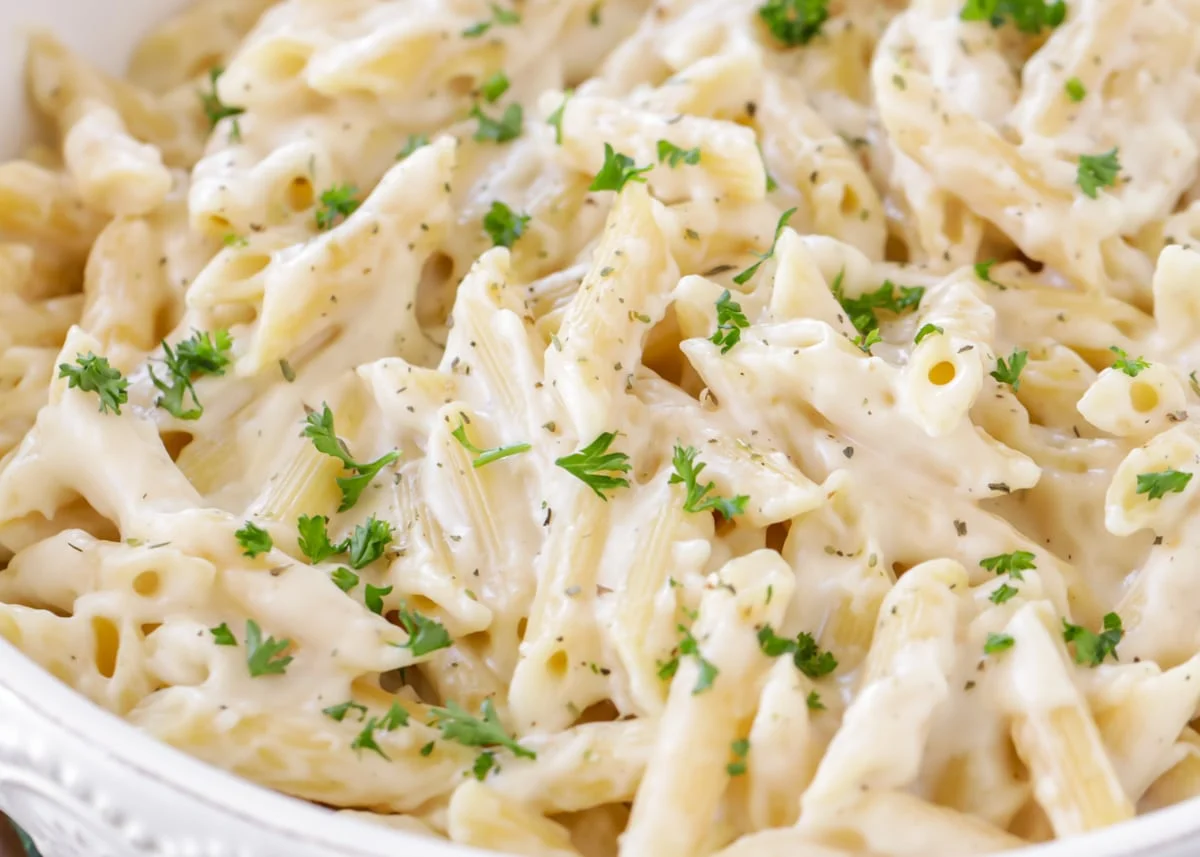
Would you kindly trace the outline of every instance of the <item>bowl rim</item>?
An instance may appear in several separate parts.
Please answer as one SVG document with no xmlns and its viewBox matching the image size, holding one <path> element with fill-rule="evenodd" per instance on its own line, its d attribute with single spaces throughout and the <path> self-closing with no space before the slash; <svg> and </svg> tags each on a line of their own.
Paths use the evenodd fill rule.
<svg viewBox="0 0 1200 857">
<path fill-rule="evenodd" d="M 109 764 L 121 766 L 129 772 L 222 813 L 228 813 L 286 839 L 298 839 L 352 857 L 390 857 L 410 847 L 426 857 L 487 857 L 498 853 L 378 825 L 357 818 L 340 816 L 335 811 L 266 787 L 204 761 L 159 740 L 107 710 L 55 678 L 9 642 L 0 637 L 0 684 L 39 718 L 57 730 L 82 739 Z M 1162 848 L 1192 839 L 1200 845 L 1200 796 L 1111 826 L 1077 836 L 1006 852 L 1014 857 L 1150 857 Z M 73 712 L 69 722 L 60 714 L 67 710 Z M 89 716 L 78 717 L 81 706 Z"/>
</svg>

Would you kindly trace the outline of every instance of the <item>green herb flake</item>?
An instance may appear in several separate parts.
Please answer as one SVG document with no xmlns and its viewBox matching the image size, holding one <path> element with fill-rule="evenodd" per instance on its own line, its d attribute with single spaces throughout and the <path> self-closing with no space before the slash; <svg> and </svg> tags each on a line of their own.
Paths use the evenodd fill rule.
<svg viewBox="0 0 1200 857">
<path fill-rule="evenodd" d="M 243 555 L 252 558 L 270 551 L 273 546 L 273 541 L 269 532 L 250 521 L 246 521 L 243 527 L 235 532 L 235 536 L 239 544 L 243 549 Z"/>
<path fill-rule="evenodd" d="M 120 415 L 120 405 L 127 403 L 127 394 L 128 382 L 119 371 L 110 365 L 107 359 L 90 353 L 76 355 L 76 364 L 63 363 L 59 365 L 59 378 L 68 378 L 68 388 L 76 388 L 84 392 L 97 392 L 100 401 L 99 412 L 104 413 L 111 410 L 115 414 Z"/>
<path fill-rule="evenodd" d="M 1138 474 L 1136 478 L 1136 495 L 1146 494 L 1149 500 L 1161 499 L 1168 493 L 1182 493 L 1192 479 L 1193 473 L 1169 469 L 1164 471 Z"/>
<path fill-rule="evenodd" d="M 555 464 L 585 483 L 601 500 L 607 500 L 606 491 L 612 491 L 618 488 L 627 488 L 630 484 L 627 478 L 613 474 L 627 474 L 631 469 L 628 455 L 620 452 L 608 452 L 609 448 L 617 436 L 614 432 L 604 432 L 584 448 L 570 455 L 556 459 Z"/>
</svg>

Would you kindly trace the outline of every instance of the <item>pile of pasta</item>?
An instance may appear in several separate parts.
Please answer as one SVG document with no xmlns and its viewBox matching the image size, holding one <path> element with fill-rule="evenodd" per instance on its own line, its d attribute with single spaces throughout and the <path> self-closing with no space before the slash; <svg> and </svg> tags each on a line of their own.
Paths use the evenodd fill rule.
<svg viewBox="0 0 1200 857">
<path fill-rule="evenodd" d="M 143 40 L 122 80 L 101 73 L 47 34 L 34 37 L 27 62 L 31 101 L 49 121 L 47 142 L 0 169 L 0 634 L 80 693 L 169 744 L 271 788 L 404 830 L 536 857 L 964 856 L 1079 834 L 1200 794 L 1200 577 L 1200 478 L 1200 44 L 1197 0 L 216 0 L 203 0 Z"/>
</svg>

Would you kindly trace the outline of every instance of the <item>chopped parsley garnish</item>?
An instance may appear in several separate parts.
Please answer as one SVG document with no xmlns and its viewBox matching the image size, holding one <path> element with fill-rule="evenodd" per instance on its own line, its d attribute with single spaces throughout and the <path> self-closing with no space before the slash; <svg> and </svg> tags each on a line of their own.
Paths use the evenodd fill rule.
<svg viewBox="0 0 1200 857">
<path fill-rule="evenodd" d="M 1052 29 L 1059 25 L 1065 20 L 1067 9 L 1063 0 L 1047 4 L 1044 0 L 966 0 L 960 15 L 963 20 L 972 21 L 988 21 L 993 28 L 1001 27 L 1009 17 L 1021 32 L 1034 35 L 1039 34 L 1043 28 Z"/>
<path fill-rule="evenodd" d="M 480 93 L 488 103 L 494 103 L 510 88 L 510 82 L 505 72 L 501 70 L 496 72 L 487 78 L 480 86 Z"/>
<path fill-rule="evenodd" d="M 243 555 L 252 558 L 270 551 L 273 546 L 273 541 L 269 532 L 250 521 L 246 521 L 243 527 L 236 531 L 235 536 L 243 549 Z"/>
<path fill-rule="evenodd" d="M 424 134 L 409 135 L 404 145 L 397 155 L 396 160 L 400 161 L 405 159 L 422 147 L 429 145 L 430 141 L 428 137 Z"/>
<path fill-rule="evenodd" d="M 866 333 L 861 333 L 851 340 L 853 344 L 866 354 L 871 354 L 870 350 L 872 346 L 882 341 L 882 337 L 878 328 L 876 328 Z"/>
<path fill-rule="evenodd" d="M 472 768 L 472 773 L 475 778 L 480 781 L 484 781 L 489 773 L 495 766 L 495 757 L 493 753 L 489 751 L 485 751 L 475 758 Z"/>
<path fill-rule="evenodd" d="M 742 775 L 746 773 L 746 760 L 750 747 L 750 741 L 747 739 L 738 739 L 731 742 L 731 750 L 734 760 L 728 763 L 726 767 L 727 774 L 731 777 Z"/>
<path fill-rule="evenodd" d="M 582 449 L 570 455 L 556 459 L 554 463 L 582 481 L 602 500 L 607 500 L 606 492 L 631 485 L 625 476 L 613 475 L 628 473 L 631 468 L 628 455 L 620 452 L 607 452 L 617 435 L 612 432 L 606 432 L 601 434 L 592 442 Z"/>
<path fill-rule="evenodd" d="M 531 220 L 531 216 L 516 213 L 504 203 L 499 201 L 494 201 L 489 211 L 484 217 L 482 223 L 484 229 L 491 239 L 494 246 L 502 246 L 508 248 L 512 248 L 514 244 L 524 233 L 527 225 Z"/>
<path fill-rule="evenodd" d="M 1182 493 L 1192 479 L 1193 473 L 1169 469 L 1159 472 L 1137 474 L 1136 481 L 1136 494 L 1146 494 L 1150 500 L 1160 499 L 1168 493 Z"/>
<path fill-rule="evenodd" d="M 215 645 L 222 646 L 237 646 L 237 641 L 233 633 L 225 622 L 220 625 L 209 629 L 213 637 Z"/>
<path fill-rule="evenodd" d="M 362 722 L 368 712 L 367 707 L 352 700 L 349 700 L 340 704 L 323 709 L 322 713 L 334 720 L 338 722 L 343 722 L 348 713 L 353 710 L 359 712 L 359 722 Z"/>
<path fill-rule="evenodd" d="M 817 691 L 813 690 L 808 695 L 806 699 L 807 708 L 811 711 L 825 710 L 826 706 L 822 701 L 820 695 Z"/>
<path fill-rule="evenodd" d="M 878 330 L 880 324 L 877 314 L 877 310 L 883 310 L 899 315 L 918 308 L 925 291 L 924 287 L 897 286 L 888 279 L 874 292 L 866 292 L 857 297 L 847 297 L 843 290 L 844 269 L 838 274 L 830 288 L 835 298 L 841 306 L 853 326 L 864 339 L 864 344 L 855 343 L 861 347 L 875 343 L 865 343 L 866 335 Z"/>
<path fill-rule="evenodd" d="M 199 401 L 192 381 L 200 375 L 222 376 L 232 359 L 230 353 L 233 340 L 227 329 L 219 329 L 212 333 L 194 331 L 192 336 L 177 343 L 174 349 L 163 339 L 162 344 L 167 377 L 160 379 L 150 365 L 149 372 L 152 383 L 162 393 L 154 403 L 179 419 L 196 420 L 203 414 L 203 407 Z M 185 411 L 183 404 L 185 393 L 190 395 L 193 407 Z"/>
<path fill-rule="evenodd" d="M 506 747 L 519 757 L 536 759 L 536 753 L 524 747 L 508 735 L 500 721 L 490 696 L 482 704 L 482 719 L 472 716 L 452 700 L 443 708 L 433 708 L 431 724 L 440 730 L 444 739 L 455 741 L 465 746 L 483 747 L 498 746 Z"/>
<path fill-rule="evenodd" d="M 990 273 L 991 268 L 996 264 L 996 260 L 987 260 L 975 263 L 973 267 L 975 275 L 982 281 L 999 287 L 1004 289 L 1005 287 L 991 278 Z"/>
<path fill-rule="evenodd" d="M 377 587 L 369 583 L 365 585 L 364 600 L 365 605 L 369 611 L 377 615 L 382 615 L 383 609 L 383 597 L 389 594 L 393 591 L 393 586 Z"/>
<path fill-rule="evenodd" d="M 763 167 L 765 176 L 765 189 L 768 194 L 778 189 L 778 185 L 776 181 L 770 173 L 762 147 L 761 142 L 756 140 L 756 146 L 759 152 Z"/>
<path fill-rule="evenodd" d="M 563 139 L 562 123 L 566 106 L 573 94 L 573 90 L 569 89 L 564 92 L 563 100 L 559 107 L 555 110 L 547 117 L 546 124 L 551 125 L 555 130 L 555 141 L 557 145 L 562 145 Z"/>
<path fill-rule="evenodd" d="M 604 163 L 589 186 L 589 191 L 600 191 L 611 190 L 619 193 L 629 181 L 642 182 L 646 181 L 642 174 L 654 169 L 652 164 L 644 167 L 637 167 L 633 159 L 625 154 L 616 152 L 607 141 L 604 145 Z"/>
<path fill-rule="evenodd" d="M 657 155 L 659 163 L 665 163 L 671 168 L 677 168 L 680 164 L 697 165 L 701 160 L 701 151 L 699 147 L 685 150 L 666 140 L 657 140 Z"/>
<path fill-rule="evenodd" d="M 731 499 L 718 496 L 708 496 L 715 486 L 711 481 L 701 485 L 698 478 L 707 465 L 702 462 L 697 462 L 698 450 L 693 447 L 682 447 L 676 443 L 673 455 L 673 471 L 669 479 L 669 484 L 684 484 L 687 493 L 683 508 L 690 513 L 695 513 L 713 510 L 727 520 L 744 513 L 746 504 L 750 498 L 746 495 L 739 495 Z"/>
<path fill-rule="evenodd" d="M 339 567 L 332 572 L 330 576 L 332 582 L 340 589 L 344 592 L 349 592 L 357 586 L 360 581 L 359 576 L 347 568 L 343 567 Z"/>
<path fill-rule="evenodd" d="M 1014 644 L 1014 639 L 1011 635 L 989 632 L 984 647 L 984 653 L 989 655 L 999 653 L 1010 649 Z"/>
<path fill-rule="evenodd" d="M 769 0 L 758 8 L 758 15 L 775 38 L 789 47 L 806 44 L 819 34 L 823 25 L 829 16 L 829 0 Z"/>
<path fill-rule="evenodd" d="M 476 38 L 485 34 L 493 25 L 512 26 L 521 23 L 521 16 L 516 12 L 504 9 L 495 3 L 489 3 L 493 18 L 478 22 L 463 30 L 461 34 L 464 38 Z"/>
<path fill-rule="evenodd" d="M 349 538 L 337 544 L 330 542 L 327 529 L 328 517 L 321 515 L 313 516 L 303 515 L 297 521 L 299 534 L 298 539 L 299 548 L 308 559 L 311 564 L 316 564 L 338 554 L 345 553 L 349 548 Z"/>
<path fill-rule="evenodd" d="M 1096 199 L 1098 188 L 1115 186 L 1117 178 L 1121 168 L 1118 158 L 1118 149 L 1115 147 L 1109 151 L 1098 155 L 1081 155 L 1078 160 L 1077 175 L 1076 181 L 1083 193 L 1090 198 Z"/>
<path fill-rule="evenodd" d="M 523 453 L 532 449 L 531 443 L 523 443 L 484 449 L 477 448 L 469 439 L 466 433 L 466 425 L 465 421 L 460 420 L 459 426 L 450 433 L 466 451 L 474 456 L 471 466 L 478 468 L 504 458 Z"/>
<path fill-rule="evenodd" d="M 343 499 L 338 511 L 346 511 L 355 505 L 364 489 L 381 469 L 399 458 L 398 451 L 389 452 L 372 462 L 360 463 L 352 459 L 344 442 L 336 436 L 334 418 L 328 404 L 323 403 L 321 412 L 313 411 L 307 415 L 302 436 L 310 438 L 318 451 L 340 460 L 345 470 L 357 474 L 350 477 L 338 477 L 336 481 L 341 490 Z"/>
<path fill-rule="evenodd" d="M 989 601 L 998 605 L 1005 603 L 1020 592 L 1018 588 L 1010 586 L 1008 583 L 1004 583 L 989 595 Z"/>
<path fill-rule="evenodd" d="M 770 625 L 764 625 L 758 632 L 758 639 L 761 651 L 770 658 L 788 654 L 792 655 L 795 667 L 811 679 L 818 679 L 831 673 L 837 668 L 837 660 L 831 652 L 822 652 L 814 637 L 807 632 L 800 632 L 794 640 L 776 635 Z"/>
<path fill-rule="evenodd" d="M 764 254 L 757 254 L 760 260 L 737 275 L 732 279 L 736 284 L 743 285 L 753 278 L 762 264 L 773 256 L 780 236 L 797 209 L 791 208 L 783 213 L 778 220 L 770 249 Z"/>
<path fill-rule="evenodd" d="M 1072 77 L 1066 81 L 1064 88 L 1067 95 L 1072 102 L 1079 103 L 1086 97 L 1086 89 L 1081 80 L 1077 77 Z"/>
<path fill-rule="evenodd" d="M 732 300 L 730 291 L 726 288 L 716 302 L 716 309 L 718 328 L 710 338 L 710 341 L 720 346 L 722 354 L 728 353 L 740 340 L 741 330 L 749 327 L 749 323 L 739 303 Z"/>
<path fill-rule="evenodd" d="M 248 246 L 249 242 L 247 238 L 232 232 L 224 235 L 222 239 L 222 244 L 227 247 L 238 248 L 243 248 Z"/>
<path fill-rule="evenodd" d="M 282 654 L 291 644 L 291 639 L 276 640 L 270 636 L 263 640 L 261 629 L 254 620 L 248 620 L 245 634 L 248 670 L 251 677 L 259 677 L 269 675 L 283 675 L 287 667 L 293 660 L 293 656 Z"/>
<path fill-rule="evenodd" d="M 692 690 L 692 695 L 697 695 L 711 688 L 715 679 L 719 673 L 718 668 L 700 654 L 698 643 L 688 628 L 680 624 L 677 629 L 683 638 L 672 653 L 672 658 L 659 666 L 658 677 L 663 680 L 668 680 L 674 677 L 678 669 L 680 656 L 693 656 L 698 660 L 699 672 Z"/>
<path fill-rule="evenodd" d="M 241 138 L 240 126 L 237 117 L 245 113 L 245 108 L 225 104 L 221 99 L 217 89 L 218 81 L 225 71 L 222 67 L 215 67 L 209 70 L 209 92 L 198 92 L 211 131 L 224 118 L 234 117 L 231 127 L 230 140 L 237 141 Z"/>
<path fill-rule="evenodd" d="M 1149 368 L 1149 363 L 1141 357 L 1130 359 L 1125 351 L 1116 346 L 1110 346 L 1109 350 L 1116 354 L 1118 359 L 1114 362 L 1112 368 L 1122 372 L 1131 377 L 1135 377 L 1142 371 Z"/>
<path fill-rule="evenodd" d="M 1121 619 L 1118 614 L 1110 612 L 1103 617 L 1101 633 L 1094 633 L 1080 626 L 1063 621 L 1063 641 L 1075 644 L 1074 655 L 1076 663 L 1094 667 L 1100 665 L 1110 654 L 1114 660 L 1119 660 L 1116 648 L 1124 634 Z"/>
<path fill-rule="evenodd" d="M 382 717 L 369 719 L 363 729 L 350 745 L 352 750 L 359 750 L 366 749 L 375 752 L 387 761 L 392 761 L 378 745 L 375 736 L 376 731 L 391 732 L 398 728 L 408 726 L 410 713 L 395 701 L 389 710 Z"/>
<path fill-rule="evenodd" d="M 120 405 L 127 403 L 128 380 L 116 369 L 110 365 L 107 359 L 89 352 L 85 354 L 77 354 L 77 364 L 63 363 L 59 365 L 59 377 L 68 379 L 68 388 L 77 388 L 84 392 L 96 392 L 100 400 L 99 412 L 104 413 L 110 410 L 120 416 Z"/>
<path fill-rule="evenodd" d="M 350 216 L 361 204 L 357 197 L 358 189 L 353 185 L 342 184 L 333 186 L 321 193 L 315 216 L 317 228 L 323 231 L 331 228 L 342 219 Z"/>
<path fill-rule="evenodd" d="M 481 142 L 488 142 L 505 143 L 517 138 L 521 135 L 524 115 L 522 105 L 514 102 L 505 109 L 499 119 L 494 119 L 484 114 L 478 106 L 473 107 L 469 115 L 478 120 L 478 126 L 474 135 L 475 140 Z"/>
<path fill-rule="evenodd" d="M 410 649 L 414 656 L 418 657 L 453 645 L 449 633 L 441 623 L 405 606 L 401 606 L 397 611 L 398 621 L 409 636 L 408 641 L 397 647 Z"/>
<path fill-rule="evenodd" d="M 372 515 L 365 523 L 356 526 L 349 541 L 349 562 L 353 569 L 360 570 L 382 557 L 393 536 L 392 525 L 387 520 L 380 520 Z"/>
<path fill-rule="evenodd" d="M 923 341 L 926 337 L 935 334 L 944 334 L 944 329 L 934 323 L 926 323 L 920 328 L 915 337 L 914 344 L 918 344 Z"/>
<path fill-rule="evenodd" d="M 1007 361 L 1003 358 L 997 358 L 997 368 L 989 374 L 1001 384 L 1009 384 L 1014 392 L 1019 390 L 1021 373 L 1026 364 L 1028 355 L 1026 350 L 1014 350 Z"/>
<path fill-rule="evenodd" d="M 1025 570 L 1035 570 L 1037 567 L 1034 561 L 1035 555 L 1029 551 L 1019 550 L 1010 553 L 992 556 L 980 560 L 979 565 L 986 570 L 993 571 L 996 575 L 1006 574 L 1014 580 L 1024 580 L 1022 573 Z"/>
</svg>

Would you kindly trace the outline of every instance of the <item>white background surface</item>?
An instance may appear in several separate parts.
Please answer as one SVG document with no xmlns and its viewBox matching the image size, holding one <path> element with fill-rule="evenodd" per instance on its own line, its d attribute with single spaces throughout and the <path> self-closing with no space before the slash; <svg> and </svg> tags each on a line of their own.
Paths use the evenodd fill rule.
<svg viewBox="0 0 1200 857">
<path fill-rule="evenodd" d="M 186 4 L 186 0 L 0 0 L 0 157 L 11 157 L 29 138 L 30 117 L 25 108 L 23 67 L 26 38 L 32 28 L 47 27 L 72 47 L 81 51 L 109 71 L 119 71 L 136 41 L 150 26 Z"/>
</svg>

